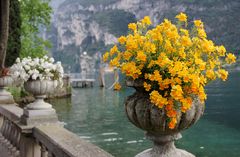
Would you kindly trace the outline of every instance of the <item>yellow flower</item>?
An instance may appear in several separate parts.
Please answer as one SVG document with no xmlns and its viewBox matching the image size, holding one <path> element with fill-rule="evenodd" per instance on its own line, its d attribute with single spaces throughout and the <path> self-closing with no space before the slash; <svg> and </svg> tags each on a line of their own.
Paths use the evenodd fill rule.
<svg viewBox="0 0 240 157">
<path fill-rule="evenodd" d="M 207 70 L 206 73 L 206 77 L 211 80 L 213 80 L 217 77 L 216 76 L 213 70 Z"/>
<path fill-rule="evenodd" d="M 185 98 L 181 100 L 182 105 L 181 110 L 183 113 L 184 113 L 191 108 L 192 104 L 192 98 L 188 97 L 189 98 Z"/>
<path fill-rule="evenodd" d="M 143 84 L 146 91 L 150 91 L 151 87 L 151 84 L 149 84 L 145 82 L 143 83 L 145 84 Z"/>
<path fill-rule="evenodd" d="M 123 53 L 123 57 L 125 60 L 129 60 L 133 55 L 133 54 L 127 51 Z"/>
<path fill-rule="evenodd" d="M 220 56 L 225 56 L 226 50 L 224 46 L 222 44 L 221 46 L 217 46 L 216 49 Z"/>
<path fill-rule="evenodd" d="M 120 44 L 124 44 L 126 41 L 126 37 L 124 36 L 122 36 L 118 38 L 118 41 Z"/>
<path fill-rule="evenodd" d="M 182 87 L 179 85 L 176 85 L 172 86 L 171 92 L 171 96 L 176 100 L 179 100 L 183 98 L 183 94 Z"/>
<path fill-rule="evenodd" d="M 208 37 L 207 36 L 206 33 L 204 29 L 199 29 L 197 30 L 198 32 L 199 37 L 204 38 Z"/>
<path fill-rule="evenodd" d="M 110 61 L 110 66 L 112 67 L 116 66 L 114 67 L 119 67 L 120 66 L 119 59 L 117 57 L 113 59 Z"/>
<path fill-rule="evenodd" d="M 134 23 L 130 23 L 129 25 L 128 23 L 128 28 L 133 31 L 135 32 L 137 29 L 137 25 Z"/>
<path fill-rule="evenodd" d="M 134 79 L 138 78 L 139 76 L 140 74 L 141 76 L 141 70 L 137 67 L 135 62 L 130 62 L 123 64 L 121 68 L 121 71 L 127 75 L 125 76 L 129 76 L 133 78 Z"/>
<path fill-rule="evenodd" d="M 151 25 L 151 21 L 149 16 L 145 16 L 141 21 L 142 23 L 147 25 Z"/>
<path fill-rule="evenodd" d="M 199 89 L 199 95 L 198 93 L 200 101 L 203 102 L 204 102 L 205 99 L 206 101 L 207 96 L 204 90 L 203 86 L 202 85 Z"/>
<path fill-rule="evenodd" d="M 184 34 L 182 35 L 189 36 L 189 31 L 185 29 L 183 29 L 181 27 L 180 32 Z"/>
<path fill-rule="evenodd" d="M 177 19 L 182 22 L 187 22 L 187 15 L 181 12 L 181 13 L 176 16 Z"/>
<path fill-rule="evenodd" d="M 194 25 L 197 27 L 202 27 L 203 25 L 202 21 L 200 20 L 194 20 Z"/>
<path fill-rule="evenodd" d="M 121 85 L 118 83 L 117 82 L 114 86 L 114 90 L 120 90 L 121 89 Z"/>
<path fill-rule="evenodd" d="M 137 51 L 137 55 L 136 59 L 139 61 L 146 62 L 147 58 L 147 57 L 144 53 L 143 51 L 139 51 L 138 53 Z"/>
<path fill-rule="evenodd" d="M 171 119 L 168 125 L 170 129 L 174 129 L 177 123 L 177 119 L 175 118 L 171 118 Z"/>
<path fill-rule="evenodd" d="M 228 76 L 228 72 L 226 70 L 222 69 L 221 69 L 219 70 L 218 71 L 219 77 L 224 81 L 226 81 Z"/>
<path fill-rule="evenodd" d="M 187 36 L 182 36 L 181 39 L 181 44 L 184 46 L 188 47 L 192 45 L 192 43 L 191 39 Z"/>
<path fill-rule="evenodd" d="M 103 56 L 103 61 L 106 62 L 108 60 L 109 56 L 109 52 L 106 52 Z"/>
<path fill-rule="evenodd" d="M 167 99 L 162 97 L 162 95 L 160 95 L 158 91 L 155 90 L 150 93 L 150 98 L 151 102 L 160 108 L 164 107 L 163 106 L 168 104 L 168 103 Z"/>
<path fill-rule="evenodd" d="M 236 62 L 236 56 L 234 54 L 230 53 L 228 53 L 227 56 L 228 57 L 224 60 L 229 64 L 231 64 Z"/>
<path fill-rule="evenodd" d="M 118 49 L 116 45 L 114 45 L 110 50 L 110 54 L 111 56 L 118 52 Z"/>
</svg>

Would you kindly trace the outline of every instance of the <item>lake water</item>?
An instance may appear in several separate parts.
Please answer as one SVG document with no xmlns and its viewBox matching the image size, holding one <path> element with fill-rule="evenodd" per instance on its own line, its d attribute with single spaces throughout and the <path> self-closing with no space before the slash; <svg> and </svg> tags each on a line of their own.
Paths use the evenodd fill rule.
<svg viewBox="0 0 240 157">
<path fill-rule="evenodd" d="M 132 157 L 138 153 L 152 146 L 152 143 L 144 138 L 144 132 L 131 124 L 126 117 L 124 109 L 124 101 L 128 95 L 132 94 L 134 90 L 127 88 L 117 92 L 111 90 L 94 87 L 95 88 L 79 89 L 73 89 L 71 98 L 51 100 L 51 102 L 57 111 L 60 120 L 66 123 L 66 128 L 77 134 L 82 138 L 95 144 L 117 157 Z M 203 117 L 194 126 L 183 132 L 183 138 L 176 142 L 177 147 L 184 149 L 194 154 L 198 157 L 240 157 L 240 72 L 230 72 L 230 76 L 227 82 L 218 81 L 211 83 L 207 86 L 207 90 L 208 98 L 206 102 L 206 109 Z"/>
</svg>

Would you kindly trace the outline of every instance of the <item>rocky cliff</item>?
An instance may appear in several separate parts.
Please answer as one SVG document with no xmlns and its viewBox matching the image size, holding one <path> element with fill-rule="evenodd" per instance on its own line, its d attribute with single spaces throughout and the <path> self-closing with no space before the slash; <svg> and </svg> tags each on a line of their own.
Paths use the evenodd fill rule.
<svg viewBox="0 0 240 157">
<path fill-rule="evenodd" d="M 180 12 L 186 12 L 189 16 L 189 20 L 198 19 L 202 19 L 205 23 L 209 37 L 219 44 L 225 44 L 227 49 L 236 53 L 240 48 L 240 42 L 239 38 L 240 34 L 240 16 L 238 12 L 240 8 L 240 0 L 201 0 L 203 1 L 195 0 L 86 0 L 65 0 L 55 11 L 53 21 L 52 29 L 49 35 L 50 38 L 54 44 L 53 49 L 53 54 L 56 58 L 61 60 L 66 64 L 71 64 L 72 70 L 79 70 L 73 66 L 74 65 L 78 64 L 78 60 L 72 59 L 84 51 L 88 51 L 92 55 L 98 52 L 104 52 L 109 45 L 113 44 L 117 41 L 117 37 L 127 33 L 127 24 L 143 17 L 147 15 L 150 16 L 154 24 L 161 22 L 165 18 L 173 19 L 176 14 Z"/>
</svg>

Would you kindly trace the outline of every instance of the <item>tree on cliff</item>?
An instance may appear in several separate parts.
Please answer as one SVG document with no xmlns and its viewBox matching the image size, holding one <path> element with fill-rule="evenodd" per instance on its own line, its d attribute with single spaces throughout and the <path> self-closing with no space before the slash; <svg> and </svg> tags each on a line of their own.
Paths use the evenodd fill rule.
<svg viewBox="0 0 240 157">
<path fill-rule="evenodd" d="M 0 72 L 1 70 L 0 76 L 2 73 L 2 71 L 5 67 L 5 62 L 7 46 L 8 37 L 9 25 L 9 8 L 10 0 L 1 0 L 0 3 Z"/>
</svg>

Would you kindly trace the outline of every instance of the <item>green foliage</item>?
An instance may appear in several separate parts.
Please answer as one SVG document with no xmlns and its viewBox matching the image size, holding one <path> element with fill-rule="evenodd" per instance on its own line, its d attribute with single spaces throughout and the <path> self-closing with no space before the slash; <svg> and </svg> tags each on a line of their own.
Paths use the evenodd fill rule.
<svg viewBox="0 0 240 157">
<path fill-rule="evenodd" d="M 93 18 L 95 21 L 99 23 L 99 24 L 102 28 L 106 28 L 109 32 L 117 36 L 120 36 L 126 34 L 128 31 L 128 24 L 134 22 L 136 22 L 136 18 L 135 15 L 129 12 L 127 12 L 123 10 L 105 10 L 107 11 L 100 12 L 94 15 Z"/>
<path fill-rule="evenodd" d="M 21 30 L 22 35 L 21 36 L 21 43 L 22 43 L 20 56 L 23 57 L 29 56 L 34 57 L 40 57 L 48 53 L 46 49 L 51 47 L 51 45 L 49 41 L 43 39 L 43 38 L 39 37 L 39 33 L 40 29 L 43 29 L 50 24 L 51 15 L 50 17 L 50 15 L 52 11 L 51 7 L 49 5 L 50 0 L 22 0 L 20 1 L 21 13 L 21 17 L 22 21 Z"/>
<path fill-rule="evenodd" d="M 15 101 L 17 101 L 21 99 L 22 95 L 22 88 L 20 87 L 8 87 L 7 91 L 8 91 L 12 94 Z"/>
<path fill-rule="evenodd" d="M 9 24 L 9 33 L 7 50 L 6 59 L 5 65 L 7 66 L 11 66 L 15 61 L 17 57 L 19 57 L 21 46 L 21 42 L 20 38 L 21 32 L 21 26 L 20 9 L 20 5 L 18 0 L 11 0 L 10 3 L 10 7 Z"/>
</svg>

